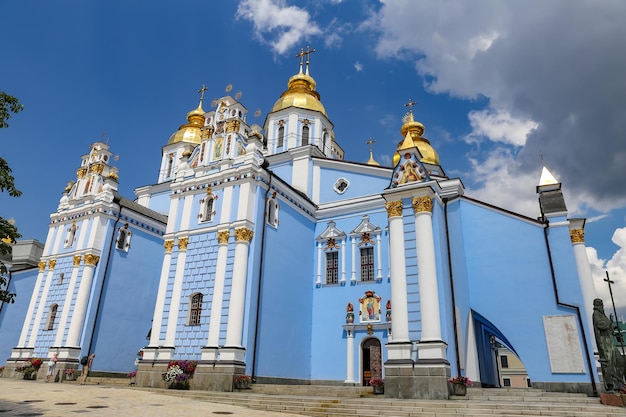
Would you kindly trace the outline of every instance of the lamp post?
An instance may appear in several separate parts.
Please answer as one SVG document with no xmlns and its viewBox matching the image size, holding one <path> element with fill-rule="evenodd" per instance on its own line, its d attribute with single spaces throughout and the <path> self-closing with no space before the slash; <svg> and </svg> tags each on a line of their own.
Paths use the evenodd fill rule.
<svg viewBox="0 0 626 417">
<path fill-rule="evenodd" d="M 604 280 L 608 285 L 614 312 L 615 322 L 617 326 L 617 329 L 619 333 L 619 340 L 623 356 L 625 352 L 621 330 L 619 323 L 613 296 L 612 289 L 612 285 L 615 282 L 610 279 L 608 271 L 604 271 L 606 272 L 606 277 Z"/>
</svg>

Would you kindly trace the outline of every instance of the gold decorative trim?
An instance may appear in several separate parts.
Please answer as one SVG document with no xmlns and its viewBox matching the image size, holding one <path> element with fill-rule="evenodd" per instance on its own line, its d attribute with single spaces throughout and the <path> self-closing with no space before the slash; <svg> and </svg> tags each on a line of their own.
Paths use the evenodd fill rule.
<svg viewBox="0 0 626 417">
<path fill-rule="evenodd" d="M 77 267 L 79 266 L 82 259 L 82 256 L 80 255 L 75 255 L 73 258 L 73 264 L 76 268 Z"/>
<path fill-rule="evenodd" d="M 402 216 L 402 212 L 403 206 L 402 201 L 395 201 L 391 202 L 387 202 L 385 206 L 389 218 L 394 217 L 400 217 Z"/>
<path fill-rule="evenodd" d="M 85 256 L 84 254 L 84 259 L 85 265 L 96 266 L 100 259 L 100 257 L 96 255 L 92 254 L 86 254 Z"/>
<path fill-rule="evenodd" d="M 185 238 L 178 238 L 178 244 L 179 250 L 183 251 L 187 250 L 188 243 L 189 239 L 188 237 L 183 237 Z"/>
<path fill-rule="evenodd" d="M 577 229 L 573 230 L 569 230 L 571 242 L 572 244 L 579 243 L 584 243 L 584 229 Z"/>
<path fill-rule="evenodd" d="M 86 174 L 87 170 L 86 168 L 81 168 L 77 170 L 77 175 L 78 179 L 80 179 L 84 178 L 85 174 Z"/>
<path fill-rule="evenodd" d="M 239 242 L 241 241 L 250 242 L 253 236 L 253 231 L 247 228 L 243 227 L 244 228 L 235 229 L 234 233 L 236 241 Z"/>
<path fill-rule="evenodd" d="M 46 266 L 46 262 L 44 261 L 38 263 L 39 271 L 43 272 L 44 271 Z"/>
<path fill-rule="evenodd" d="M 57 263 L 56 259 L 52 259 L 48 261 L 48 266 L 50 270 L 54 270 L 54 269 L 56 265 L 56 261 Z"/>
<path fill-rule="evenodd" d="M 167 253 L 171 253 L 174 245 L 174 241 L 172 240 L 165 240 L 164 243 L 165 252 Z"/>
<path fill-rule="evenodd" d="M 230 236 L 230 231 L 228 230 L 224 230 L 226 231 L 219 231 L 217 235 L 218 240 L 219 244 L 227 244 Z"/>
<path fill-rule="evenodd" d="M 423 212 L 427 212 L 432 213 L 433 207 L 433 202 L 431 198 L 427 196 L 423 196 L 419 197 L 415 197 L 412 201 L 412 204 L 415 214 Z"/>
<path fill-rule="evenodd" d="M 237 132 L 239 131 L 240 125 L 240 121 L 238 120 L 231 120 L 226 122 L 225 131 L 226 133 Z"/>
<path fill-rule="evenodd" d="M 104 164 L 100 162 L 93 165 L 92 164 L 91 171 L 97 174 L 102 174 L 102 173 L 104 169 Z"/>
</svg>

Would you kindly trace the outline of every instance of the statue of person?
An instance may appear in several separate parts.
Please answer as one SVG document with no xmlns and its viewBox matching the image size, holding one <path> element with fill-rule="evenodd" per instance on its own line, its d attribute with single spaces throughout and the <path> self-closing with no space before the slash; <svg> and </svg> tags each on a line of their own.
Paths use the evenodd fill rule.
<svg viewBox="0 0 626 417">
<path fill-rule="evenodd" d="M 603 300 L 596 298 L 593 303 L 593 314 L 592 318 L 597 347 L 605 386 L 606 390 L 611 391 L 619 389 L 624 382 L 625 374 L 624 358 L 613 342 L 613 326 L 612 322 L 606 315 L 604 311 Z"/>
</svg>

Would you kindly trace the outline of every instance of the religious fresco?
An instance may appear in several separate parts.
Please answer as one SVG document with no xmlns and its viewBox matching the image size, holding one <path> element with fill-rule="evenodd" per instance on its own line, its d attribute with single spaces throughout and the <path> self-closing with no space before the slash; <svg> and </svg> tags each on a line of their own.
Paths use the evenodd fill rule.
<svg viewBox="0 0 626 417">
<path fill-rule="evenodd" d="M 369 290 L 365 292 L 365 296 L 359 299 L 360 306 L 360 310 L 359 314 L 361 323 L 380 322 L 381 318 L 381 313 L 380 306 L 381 296 L 376 295 L 374 291 Z"/>
</svg>

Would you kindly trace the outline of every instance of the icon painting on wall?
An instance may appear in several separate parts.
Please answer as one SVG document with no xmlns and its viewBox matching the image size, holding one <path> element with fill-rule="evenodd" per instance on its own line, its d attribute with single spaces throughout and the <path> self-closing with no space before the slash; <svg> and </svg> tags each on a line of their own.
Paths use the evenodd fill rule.
<svg viewBox="0 0 626 417">
<path fill-rule="evenodd" d="M 359 314 L 361 323 L 380 322 L 381 316 L 380 304 L 381 298 L 372 291 L 368 290 L 363 298 L 359 298 L 360 308 Z"/>
</svg>

